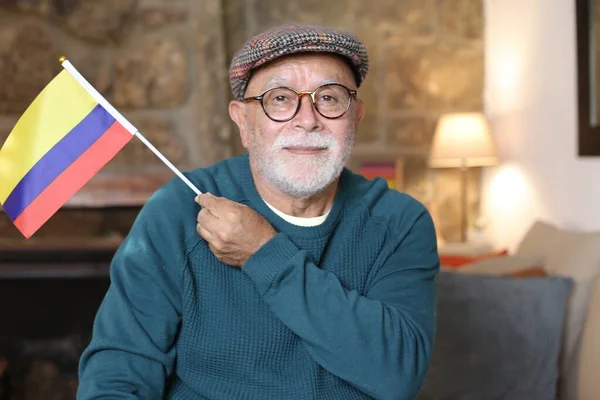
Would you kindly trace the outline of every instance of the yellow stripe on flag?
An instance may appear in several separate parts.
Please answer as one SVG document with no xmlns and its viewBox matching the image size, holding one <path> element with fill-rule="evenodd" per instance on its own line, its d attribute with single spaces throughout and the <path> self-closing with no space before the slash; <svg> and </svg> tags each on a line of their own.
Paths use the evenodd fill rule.
<svg viewBox="0 0 600 400">
<path fill-rule="evenodd" d="M 17 184 L 38 161 L 82 120 L 88 115 L 97 104 L 96 100 L 73 78 L 68 71 L 63 70 L 44 88 L 27 109 L 17 123 L 0 150 L 0 203 L 4 203 Z"/>
</svg>

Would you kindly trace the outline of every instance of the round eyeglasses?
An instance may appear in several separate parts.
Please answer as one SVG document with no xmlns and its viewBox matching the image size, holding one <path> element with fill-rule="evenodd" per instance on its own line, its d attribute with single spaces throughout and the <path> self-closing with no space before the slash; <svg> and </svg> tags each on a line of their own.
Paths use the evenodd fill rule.
<svg viewBox="0 0 600 400">
<path fill-rule="evenodd" d="M 294 118 L 297 114 L 301 105 L 302 96 L 309 95 L 313 105 L 318 113 L 324 117 L 330 119 L 334 119 L 342 117 L 349 109 L 353 97 L 356 97 L 357 91 L 350 89 L 343 85 L 331 83 L 321 86 L 313 91 L 307 91 L 299 92 L 291 88 L 285 87 L 278 87 L 269 89 L 257 96 L 249 97 L 243 99 L 244 102 L 254 100 L 259 101 L 267 117 L 276 122 L 285 122 Z"/>
</svg>

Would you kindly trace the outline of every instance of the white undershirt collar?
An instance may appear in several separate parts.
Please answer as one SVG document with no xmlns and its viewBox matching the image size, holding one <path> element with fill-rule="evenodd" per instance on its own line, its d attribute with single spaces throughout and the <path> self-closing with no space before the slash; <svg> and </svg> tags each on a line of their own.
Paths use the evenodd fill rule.
<svg viewBox="0 0 600 400">
<path fill-rule="evenodd" d="M 323 223 L 326 219 L 331 209 L 321 216 L 313 217 L 298 217 L 289 215 L 282 212 L 271 205 L 265 201 L 265 204 L 275 213 L 283 219 L 289 223 L 299 226 L 308 227 L 312 227 L 317 226 Z"/>
</svg>

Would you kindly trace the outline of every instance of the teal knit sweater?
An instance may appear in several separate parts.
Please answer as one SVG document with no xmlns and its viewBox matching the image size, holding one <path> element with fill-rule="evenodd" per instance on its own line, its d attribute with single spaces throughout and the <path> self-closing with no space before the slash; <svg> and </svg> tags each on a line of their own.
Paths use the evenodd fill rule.
<svg viewBox="0 0 600 400">
<path fill-rule="evenodd" d="M 275 214 L 258 195 L 250 172 L 247 154 L 185 174 L 201 190 L 245 204 L 264 216 L 279 233 L 238 269 L 220 263 L 196 231 L 196 217 L 200 207 L 194 202 L 194 193 L 176 178 L 157 191 L 147 202 L 111 263 L 111 284 L 95 319 L 92 340 L 80 359 L 78 399 L 207 399 L 216 400 L 367 399 L 413 399 L 421 388 L 429 363 L 435 326 L 435 278 L 439 265 L 433 221 L 424 207 L 409 196 L 387 188 L 384 179 L 369 181 L 344 169 L 337 198 L 325 222 L 315 227 L 293 226 Z"/>
</svg>

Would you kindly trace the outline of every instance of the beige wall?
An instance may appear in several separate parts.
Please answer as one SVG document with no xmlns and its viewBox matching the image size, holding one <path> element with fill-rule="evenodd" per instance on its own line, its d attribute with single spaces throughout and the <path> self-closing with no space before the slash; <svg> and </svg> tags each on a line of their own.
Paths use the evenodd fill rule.
<svg viewBox="0 0 600 400">
<path fill-rule="evenodd" d="M 532 1 L 506 0 L 499 2 L 487 0 L 485 4 L 488 17 L 486 29 L 486 107 L 504 164 L 489 170 L 484 179 L 482 211 L 489 220 L 487 237 L 495 247 L 514 249 L 534 222 L 540 219 L 564 228 L 579 231 L 600 231 L 600 186 L 597 181 L 600 174 L 600 157 L 581 157 L 577 155 L 578 118 L 575 1 L 549 0 L 536 0 Z"/>
<path fill-rule="evenodd" d="M 366 117 L 359 131 L 358 144 L 350 166 L 355 170 L 362 159 L 405 159 L 405 190 L 438 211 L 438 228 L 448 240 L 458 236 L 458 175 L 455 170 L 438 173 L 438 184 L 430 186 L 425 161 L 436 119 L 441 113 L 451 111 L 481 110 L 483 101 L 483 12 L 480 0 L 380 0 L 373 2 L 358 0 L 327 2 L 320 0 L 289 1 L 261 0 L 139 0 L 84 0 L 67 2 L 16 0 L 12 6 L 0 6 L 0 143 L 35 96 L 60 69 L 57 59 L 61 55 L 67 55 L 76 67 L 175 164 L 183 169 L 205 166 L 242 151 L 235 129 L 227 116 L 227 105 L 230 95 L 226 72 L 230 58 L 248 36 L 280 23 L 300 21 L 328 24 L 358 34 L 367 44 L 371 60 L 371 69 L 365 85 L 358 92 L 367 105 Z M 134 139 L 104 170 L 104 174 L 128 175 L 167 171 L 154 156 Z M 470 207 L 473 215 L 479 207 L 478 171 L 474 172 Z M 0 236 L 17 234 L 3 216 L 0 220 Z M 58 234 L 61 229 L 54 227 L 47 235 Z M 433 194 L 438 201 L 432 204 Z"/>
</svg>

